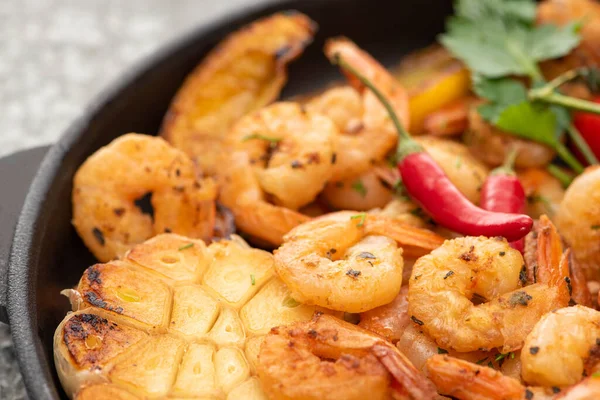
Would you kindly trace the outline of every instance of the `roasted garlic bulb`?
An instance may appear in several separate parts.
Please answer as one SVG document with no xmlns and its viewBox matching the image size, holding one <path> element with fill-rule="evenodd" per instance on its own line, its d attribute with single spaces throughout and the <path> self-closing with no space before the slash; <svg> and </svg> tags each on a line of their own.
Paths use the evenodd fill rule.
<svg viewBox="0 0 600 400">
<path fill-rule="evenodd" d="M 88 268 L 75 289 L 65 291 L 71 301 L 73 312 L 68 314 L 56 330 L 54 341 L 55 363 L 63 386 L 70 398 L 124 400 L 154 398 L 264 399 L 255 371 L 257 355 L 264 336 L 272 327 L 310 319 L 316 308 L 300 304 L 292 298 L 286 286 L 275 276 L 272 255 L 264 251 L 250 248 L 242 239 L 235 237 L 206 246 L 203 242 L 172 234 L 163 234 L 134 247 L 122 259 Z"/>
</svg>

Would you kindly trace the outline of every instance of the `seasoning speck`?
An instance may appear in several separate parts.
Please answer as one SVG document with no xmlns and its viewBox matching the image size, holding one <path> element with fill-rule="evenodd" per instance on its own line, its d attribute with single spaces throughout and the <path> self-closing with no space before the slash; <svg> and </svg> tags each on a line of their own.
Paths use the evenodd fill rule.
<svg viewBox="0 0 600 400">
<path fill-rule="evenodd" d="M 376 256 L 369 252 L 362 252 L 358 254 L 357 258 L 368 259 L 376 259 Z"/>
<path fill-rule="evenodd" d="M 102 232 L 99 228 L 95 227 L 94 227 L 92 231 L 92 232 L 94 236 L 101 246 L 104 246 L 105 244 L 105 240 L 104 236 Z"/>
<path fill-rule="evenodd" d="M 418 319 L 414 316 L 412 316 L 410 317 L 413 322 L 421 326 L 424 325 L 424 322 Z"/>
<path fill-rule="evenodd" d="M 529 350 L 530 354 L 535 355 L 539 352 L 539 347 L 535 346 L 534 347 L 530 347 Z"/>
<path fill-rule="evenodd" d="M 512 295 L 511 296 L 509 300 L 510 305 L 514 307 L 514 306 L 518 305 L 527 306 L 529 301 L 532 300 L 532 296 L 523 291 L 520 291 L 516 292 Z"/>
<path fill-rule="evenodd" d="M 292 164 L 290 164 L 293 169 L 298 169 L 303 167 L 303 165 L 300 161 L 296 160 L 295 160 L 290 163 Z"/>
<path fill-rule="evenodd" d="M 361 275 L 361 271 L 355 270 L 351 268 L 346 273 L 346 275 L 356 279 L 357 277 Z"/>
<path fill-rule="evenodd" d="M 565 282 L 566 282 L 569 294 L 570 295 L 572 295 L 572 287 L 571 280 L 568 276 L 564 278 Z"/>
<path fill-rule="evenodd" d="M 250 274 L 250 278 L 252 286 L 255 286 L 256 282 L 255 277 L 253 274 Z"/>
<path fill-rule="evenodd" d="M 443 279 L 445 280 L 446 279 L 454 274 L 454 271 L 448 271 L 445 275 Z"/>
</svg>

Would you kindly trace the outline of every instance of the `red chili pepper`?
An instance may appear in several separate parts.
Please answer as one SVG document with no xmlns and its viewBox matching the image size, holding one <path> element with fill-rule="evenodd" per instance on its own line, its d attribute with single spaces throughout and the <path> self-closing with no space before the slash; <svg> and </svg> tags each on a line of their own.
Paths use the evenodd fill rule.
<svg viewBox="0 0 600 400">
<path fill-rule="evenodd" d="M 589 113 L 577 112 L 573 114 L 573 123 L 596 157 L 600 159 L 600 115 Z M 576 146 L 572 146 L 573 151 L 579 160 L 584 163 L 588 163 L 585 158 Z M 591 99 L 596 103 L 600 103 L 600 96 L 596 96 Z"/>
<path fill-rule="evenodd" d="M 491 211 L 518 214 L 524 214 L 526 206 L 526 197 L 524 189 L 513 169 L 514 160 L 516 156 L 516 150 L 513 150 L 509 155 L 504 165 L 492 171 L 482 186 L 480 202 L 480 207 L 486 210 Z M 516 249 L 523 253 L 524 249 L 524 239 L 522 238 L 516 241 L 510 242 L 511 247 Z"/>
<path fill-rule="evenodd" d="M 402 182 L 411 198 L 420 205 L 423 210 L 429 214 L 434 221 L 451 230 L 466 235 L 476 236 L 481 235 L 491 237 L 502 236 L 512 242 L 525 236 L 531 229 L 533 221 L 529 216 L 521 214 L 511 214 L 484 210 L 471 203 L 453 184 L 441 168 L 405 130 L 398 119 L 396 114 L 384 95 L 355 69 L 337 56 L 333 61 L 352 74 L 374 93 L 387 110 L 398 131 L 399 139 L 397 154 L 397 166 L 402 178 Z"/>
</svg>

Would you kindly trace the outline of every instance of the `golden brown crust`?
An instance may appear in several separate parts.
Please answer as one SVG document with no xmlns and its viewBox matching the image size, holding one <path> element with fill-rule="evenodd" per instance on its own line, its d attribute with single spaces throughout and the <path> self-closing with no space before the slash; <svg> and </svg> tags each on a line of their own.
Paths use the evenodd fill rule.
<svg viewBox="0 0 600 400">
<path fill-rule="evenodd" d="M 139 400 L 140 398 L 123 389 L 118 386 L 110 384 L 96 384 L 87 386 L 77 393 L 74 400 Z"/>
<path fill-rule="evenodd" d="M 176 147 L 185 151 L 197 160 L 207 173 L 215 173 L 218 166 L 218 159 L 224 152 L 223 136 L 234 122 L 247 113 L 260 108 L 275 100 L 287 79 L 285 68 L 286 64 L 296 58 L 311 41 L 316 28 L 316 24 L 306 16 L 297 12 L 275 14 L 257 21 L 232 34 L 215 48 L 188 77 L 174 99 L 164 119 L 161 135 Z"/>
<path fill-rule="evenodd" d="M 121 261 L 116 261 L 106 264 L 96 264 L 85 271 L 77 289 L 83 299 L 83 308 L 90 307 L 96 307 L 132 320 L 131 323 L 142 329 L 152 331 L 164 331 L 167 323 L 172 300 L 171 289 L 161 281 L 131 267 L 131 265 Z"/>
<path fill-rule="evenodd" d="M 80 313 L 67 320 L 63 327 L 63 341 L 74 363 L 81 369 L 102 368 L 107 362 L 148 336 L 142 332 L 106 319 L 96 314 L 90 313 Z"/>
</svg>

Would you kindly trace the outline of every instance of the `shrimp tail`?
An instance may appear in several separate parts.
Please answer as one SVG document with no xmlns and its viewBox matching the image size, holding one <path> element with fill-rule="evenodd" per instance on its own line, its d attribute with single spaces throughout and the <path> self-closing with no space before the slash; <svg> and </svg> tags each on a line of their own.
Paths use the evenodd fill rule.
<svg viewBox="0 0 600 400">
<path fill-rule="evenodd" d="M 537 272 L 536 281 L 540 283 L 545 283 L 551 286 L 558 286 L 565 281 L 565 277 L 569 277 L 568 259 L 564 258 L 563 251 L 562 240 L 555 227 L 546 215 L 542 215 L 539 220 L 539 224 L 537 236 Z"/>
<path fill-rule="evenodd" d="M 526 388 L 514 378 L 508 377 L 493 369 L 445 355 L 435 355 L 427 360 L 427 368 L 430 378 L 440 393 L 458 398 L 462 400 L 519 400 L 524 398 Z"/>
<path fill-rule="evenodd" d="M 575 303 L 592 308 L 593 306 L 592 296 L 588 287 L 586 278 L 580 264 L 575 257 L 570 248 L 565 253 L 566 255 L 568 251 L 568 255 L 570 270 L 570 275 L 572 291 L 571 297 Z"/>
<path fill-rule="evenodd" d="M 415 399 L 434 399 L 437 393 L 433 385 L 402 353 L 387 342 L 381 342 L 374 345 L 372 348 L 373 353 L 385 367 L 399 385 L 392 385 L 401 395 L 408 394 L 408 398 Z"/>
<path fill-rule="evenodd" d="M 404 254 L 410 257 L 417 257 L 425 255 L 429 253 L 443 244 L 444 238 L 427 229 L 419 228 L 379 215 L 375 217 L 367 216 L 364 224 L 367 234 L 387 236 L 397 241 L 399 245 L 404 248 Z"/>
</svg>

